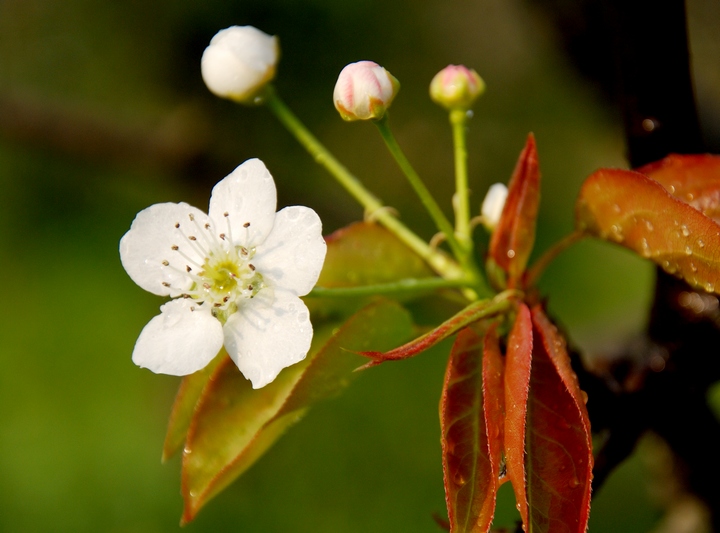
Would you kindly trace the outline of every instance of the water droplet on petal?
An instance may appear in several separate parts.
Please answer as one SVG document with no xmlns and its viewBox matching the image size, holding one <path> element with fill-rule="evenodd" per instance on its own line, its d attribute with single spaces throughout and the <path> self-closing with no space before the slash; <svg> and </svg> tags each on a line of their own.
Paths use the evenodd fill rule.
<svg viewBox="0 0 720 533">
<path fill-rule="evenodd" d="M 692 248 L 690 246 L 686 246 L 685 249 L 685 254 L 688 255 L 692 255 Z"/>
<path fill-rule="evenodd" d="M 703 241 L 700 239 L 698 239 L 697 244 L 700 248 L 703 248 L 705 245 L 704 241 Z"/>
<path fill-rule="evenodd" d="M 511 249 L 507 251 L 507 257 L 511 259 L 515 257 L 515 251 Z"/>
<path fill-rule="evenodd" d="M 645 224 L 648 231 L 653 231 L 654 229 L 654 227 L 650 220 L 646 220 Z"/>
<path fill-rule="evenodd" d="M 613 211 L 616 213 L 620 213 L 621 211 L 621 209 L 619 205 L 618 204 L 614 204 L 612 207 Z"/>
<path fill-rule="evenodd" d="M 682 225 L 681 227 L 682 235 L 686 237 L 690 235 L 690 232 L 686 225 Z"/>
<path fill-rule="evenodd" d="M 715 288 L 714 284 L 710 282 L 706 282 L 708 283 L 705 283 L 704 288 L 707 292 L 714 292 Z"/>
<path fill-rule="evenodd" d="M 569 482 L 568 484 L 570 488 L 575 488 L 579 486 L 580 485 L 580 481 L 575 477 L 573 477 Z"/>
</svg>

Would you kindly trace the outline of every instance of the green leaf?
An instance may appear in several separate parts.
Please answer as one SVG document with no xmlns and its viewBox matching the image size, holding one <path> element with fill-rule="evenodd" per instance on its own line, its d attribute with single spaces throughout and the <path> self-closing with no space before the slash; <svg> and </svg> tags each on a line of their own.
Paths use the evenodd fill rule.
<svg viewBox="0 0 720 533">
<path fill-rule="evenodd" d="M 696 155 L 687 155 L 671 154 L 663 159 L 641 167 L 637 171 L 648 176 L 659 183 L 675 198 L 690 205 L 715 221 L 720 224 L 720 157 L 708 154 Z"/>
<path fill-rule="evenodd" d="M 326 237 L 328 247 L 325 262 L 317 286 L 325 288 L 352 287 L 387 283 L 405 279 L 417 279 L 434 277 L 434 273 L 423 260 L 386 229 L 376 224 L 361 222 L 343 228 Z M 368 302 L 366 297 L 337 299 L 329 298 L 306 298 L 305 301 L 314 316 L 323 317 L 334 313 L 349 314 Z"/>
<path fill-rule="evenodd" d="M 585 405 L 585 394 L 580 390 L 576 375 L 572 370 L 564 339 L 539 306 L 532 309 L 532 320 L 534 333 L 532 366 L 527 414 L 526 460 L 527 476 L 527 502 L 529 510 L 529 522 L 525 522 L 528 533 L 546 533 L 558 531 L 573 533 L 585 533 L 589 515 L 593 459 L 589 417 Z"/>
<path fill-rule="evenodd" d="M 530 312 L 526 304 L 521 304 L 518 309 L 516 319 L 508 339 L 505 366 L 505 410 L 504 445 L 507 475 L 512 484 L 521 517 L 524 524 L 528 524 L 528 504 L 526 488 L 526 460 L 525 453 L 527 410 L 533 349 L 532 325 Z"/>
<path fill-rule="evenodd" d="M 311 404 L 339 392 L 358 374 L 352 372 L 360 360 L 353 352 L 375 347 L 383 348 L 397 344 L 411 335 L 413 329 L 410 316 L 399 304 L 386 300 L 377 302 L 360 311 L 339 328 L 319 350 L 313 349 L 306 360 L 283 371 L 272 383 L 260 389 L 254 390 L 228 357 L 220 363 L 205 387 L 194 411 L 183 456 L 182 492 L 185 502 L 183 523 L 191 521 L 203 505 L 228 485 L 254 463 L 280 436 L 286 429 L 300 418 Z"/>
<path fill-rule="evenodd" d="M 608 169 L 600 169 L 585 181 L 576 204 L 576 225 L 579 230 L 624 246 L 653 261 L 667 272 L 683 279 L 691 285 L 713 292 L 720 287 L 720 225 L 689 205 L 673 197 L 661 184 L 638 172 Z"/>
<path fill-rule="evenodd" d="M 507 310 L 512 304 L 512 300 L 507 298 L 504 292 L 492 299 L 476 301 L 470 304 L 458 313 L 429 332 L 401 346 L 387 352 L 373 351 L 359 352 L 363 356 L 373 359 L 370 363 L 364 365 L 359 369 L 366 369 L 380 364 L 384 362 L 406 359 L 418 355 L 433 346 L 471 324 L 500 314 Z"/>
<path fill-rule="evenodd" d="M 492 263 L 490 269 L 495 271 L 497 266 L 507 275 L 507 287 L 512 288 L 521 287 L 521 280 L 534 244 L 536 224 L 539 202 L 540 175 L 535 140 L 533 135 L 529 134 L 524 148 L 520 155 L 509 184 L 508 196 L 499 222 L 492 235 L 489 247 L 489 259 Z"/>
<path fill-rule="evenodd" d="M 195 407 L 209 378 L 222 361 L 229 358 L 226 352 L 223 348 L 220 353 L 204 368 L 183 378 L 174 402 L 169 421 L 162 453 L 162 462 L 166 461 L 174 455 L 183 447 Z"/>
<path fill-rule="evenodd" d="M 450 528 L 452 532 L 465 533 L 478 532 L 487 533 L 492 522 L 498 485 L 499 458 L 491 455 L 489 440 L 484 411 L 483 370 L 483 338 L 470 328 L 465 328 L 457 336 L 448 361 L 440 407 L 444 481 Z"/>
</svg>

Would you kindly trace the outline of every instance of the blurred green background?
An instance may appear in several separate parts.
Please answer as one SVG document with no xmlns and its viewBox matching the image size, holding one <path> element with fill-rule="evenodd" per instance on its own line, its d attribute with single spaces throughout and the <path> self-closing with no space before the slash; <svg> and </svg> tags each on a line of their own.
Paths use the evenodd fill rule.
<svg viewBox="0 0 720 533">
<path fill-rule="evenodd" d="M 117 244 L 138 211 L 155 202 L 185 200 L 205 210 L 212 185 L 246 158 L 261 157 L 277 180 L 280 206 L 299 203 L 318 210 L 327 233 L 362 217 L 362 211 L 295 143 L 266 110 L 240 107 L 214 97 L 204 88 L 199 71 L 199 57 L 216 30 L 235 24 L 251 24 L 280 37 L 283 55 L 276 84 L 280 93 L 335 154 L 427 239 L 434 231 L 370 125 L 342 123 L 331 104 L 336 74 L 349 62 L 370 58 L 392 71 L 403 87 L 390 112 L 395 135 L 448 212 L 453 184 L 451 140 L 446 115 L 428 100 L 427 87 L 434 73 L 451 62 L 475 67 L 489 87 L 476 109 L 469 136 L 471 186 L 476 210 L 489 183 L 507 180 L 529 130 L 536 134 L 544 182 L 537 249 L 541 250 L 572 229 L 572 205 L 582 179 L 599 166 L 625 166 L 621 124 L 600 91 L 579 76 L 565 56 L 545 12 L 520 0 L 243 0 L 125 0 L 0 0 L 0 262 L 6 275 L 0 321 L 0 532 L 156 532 L 177 530 L 181 511 L 178 459 L 161 466 L 159 459 L 167 417 L 179 380 L 135 368 L 129 357 L 137 335 L 163 302 L 133 285 L 120 266 Z M 447 346 L 404 363 L 383 365 L 362 376 L 340 399 L 319 405 L 243 477 L 204 509 L 187 531 L 310 532 L 357 532 L 440 531 L 431 515 L 445 515 L 437 411 Z M 586 242 L 564 254 L 541 281 L 552 311 L 587 352 L 606 351 L 642 329 L 653 283 L 650 265 L 612 246 Z M 649 531 L 661 515 L 662 498 L 646 490 L 654 481 L 642 452 L 618 470 L 595 500 L 591 532 Z M 709 136 L 720 112 L 720 43 L 716 31 L 720 10 L 713 0 L 694 0 L 689 4 L 698 95 Z M 496 524 L 509 525 L 517 516 L 508 486 L 502 490 Z"/>
</svg>

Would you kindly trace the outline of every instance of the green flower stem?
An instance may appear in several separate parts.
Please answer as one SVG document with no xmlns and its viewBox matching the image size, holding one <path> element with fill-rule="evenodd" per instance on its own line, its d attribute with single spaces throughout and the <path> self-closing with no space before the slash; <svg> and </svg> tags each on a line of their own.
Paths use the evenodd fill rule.
<svg viewBox="0 0 720 533">
<path fill-rule="evenodd" d="M 374 121 L 378 128 L 389 150 L 434 221 L 438 229 L 444 234 L 447 241 L 455 256 L 462 262 L 467 255 L 457 240 L 451 224 L 425 185 L 404 154 L 391 131 L 388 123 L 387 112 L 381 119 Z"/>
<path fill-rule="evenodd" d="M 332 155 L 283 102 L 272 87 L 268 86 L 264 95 L 265 99 L 264 103 L 286 128 L 309 153 L 317 163 L 324 167 L 355 199 L 385 227 L 422 258 L 439 274 L 445 278 L 456 279 L 463 276 L 462 270 L 456 262 L 440 251 L 433 249 L 402 223 L 393 216 L 389 210 L 383 208 L 382 202 L 366 189 L 357 178 L 353 175 Z"/>
<path fill-rule="evenodd" d="M 473 245 L 471 233 L 468 183 L 466 136 L 466 125 L 468 116 L 466 110 L 456 109 L 451 111 L 449 116 L 452 127 L 454 148 L 456 191 L 453 204 L 455 211 L 455 232 L 458 240 L 467 253 L 471 253 Z"/>
<path fill-rule="evenodd" d="M 370 285 L 347 287 L 315 287 L 306 297 L 354 297 L 384 295 L 391 295 L 395 296 L 409 293 L 411 294 L 442 289 L 468 287 L 473 285 L 473 280 L 457 279 L 429 278 L 420 279 L 411 278 L 387 283 Z"/>
</svg>

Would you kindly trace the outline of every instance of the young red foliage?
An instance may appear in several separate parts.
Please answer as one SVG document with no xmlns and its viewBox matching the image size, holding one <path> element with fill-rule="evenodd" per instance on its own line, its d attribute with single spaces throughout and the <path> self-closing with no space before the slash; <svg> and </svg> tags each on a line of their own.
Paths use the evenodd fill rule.
<svg viewBox="0 0 720 533">
<path fill-rule="evenodd" d="M 584 393 L 580 390 L 576 375 L 572 369 L 563 338 L 538 305 L 532 310 L 533 340 L 533 359 L 527 411 L 526 463 L 527 471 L 527 506 L 530 520 L 525 522 L 527 531 L 534 533 L 560 532 L 565 533 L 582 533 L 586 531 L 589 514 L 593 459 L 589 418 L 586 410 Z"/>
<path fill-rule="evenodd" d="M 641 173 L 614 169 L 600 169 L 585 181 L 576 204 L 576 224 L 579 230 L 622 245 L 655 262 L 669 273 L 680 277 L 692 285 L 711 292 L 720 286 L 720 225 L 686 203 L 675 198 L 659 183 Z"/>
<path fill-rule="evenodd" d="M 489 258 L 507 274 L 507 288 L 518 288 L 534 243 L 536 222 L 539 203 L 539 193 L 540 175 L 535 140 L 533 135 L 529 134 L 526 144 L 520 155 L 509 184 L 508 196 L 499 223 L 492 235 L 489 247 Z"/>
<path fill-rule="evenodd" d="M 526 491 L 526 461 L 525 454 L 527 410 L 533 350 L 533 338 L 531 316 L 529 309 L 525 304 L 521 304 L 518 309 L 516 320 L 508 338 L 504 377 L 505 399 L 505 415 L 504 438 L 507 475 L 512 484 L 521 517 L 524 524 L 528 524 L 528 499 Z"/>
<path fill-rule="evenodd" d="M 499 339 L 497 331 L 497 324 L 492 324 L 485 335 L 482 366 L 483 380 L 483 408 L 486 426 L 491 465 L 493 469 L 494 478 L 498 481 L 498 486 L 509 479 L 501 471 L 500 465 L 502 461 L 504 444 L 505 403 L 504 391 L 505 367 L 505 361 L 501 352 Z"/>
<path fill-rule="evenodd" d="M 641 167 L 637 171 L 648 176 L 659 183 L 675 198 L 690 205 L 720 224 L 720 156 L 707 154 L 697 155 L 688 155 L 672 154 L 662 159 Z"/>
<path fill-rule="evenodd" d="M 397 348 L 386 352 L 372 351 L 366 351 L 358 353 L 373 360 L 368 364 L 361 366 L 358 370 L 366 369 L 388 361 L 400 360 L 409 358 L 419 354 L 471 324 L 478 321 L 498 314 L 506 310 L 510 303 L 509 299 L 503 300 L 482 300 L 472 303 L 455 315 L 431 331 Z"/>
<path fill-rule="evenodd" d="M 482 367 L 483 339 L 470 328 L 465 328 L 457 336 L 449 358 L 440 405 L 444 481 L 448 513 L 451 532 L 474 533 L 487 533 L 492 522 L 498 485 L 499 458 L 491 454 L 484 414 L 483 374 Z"/>
</svg>

